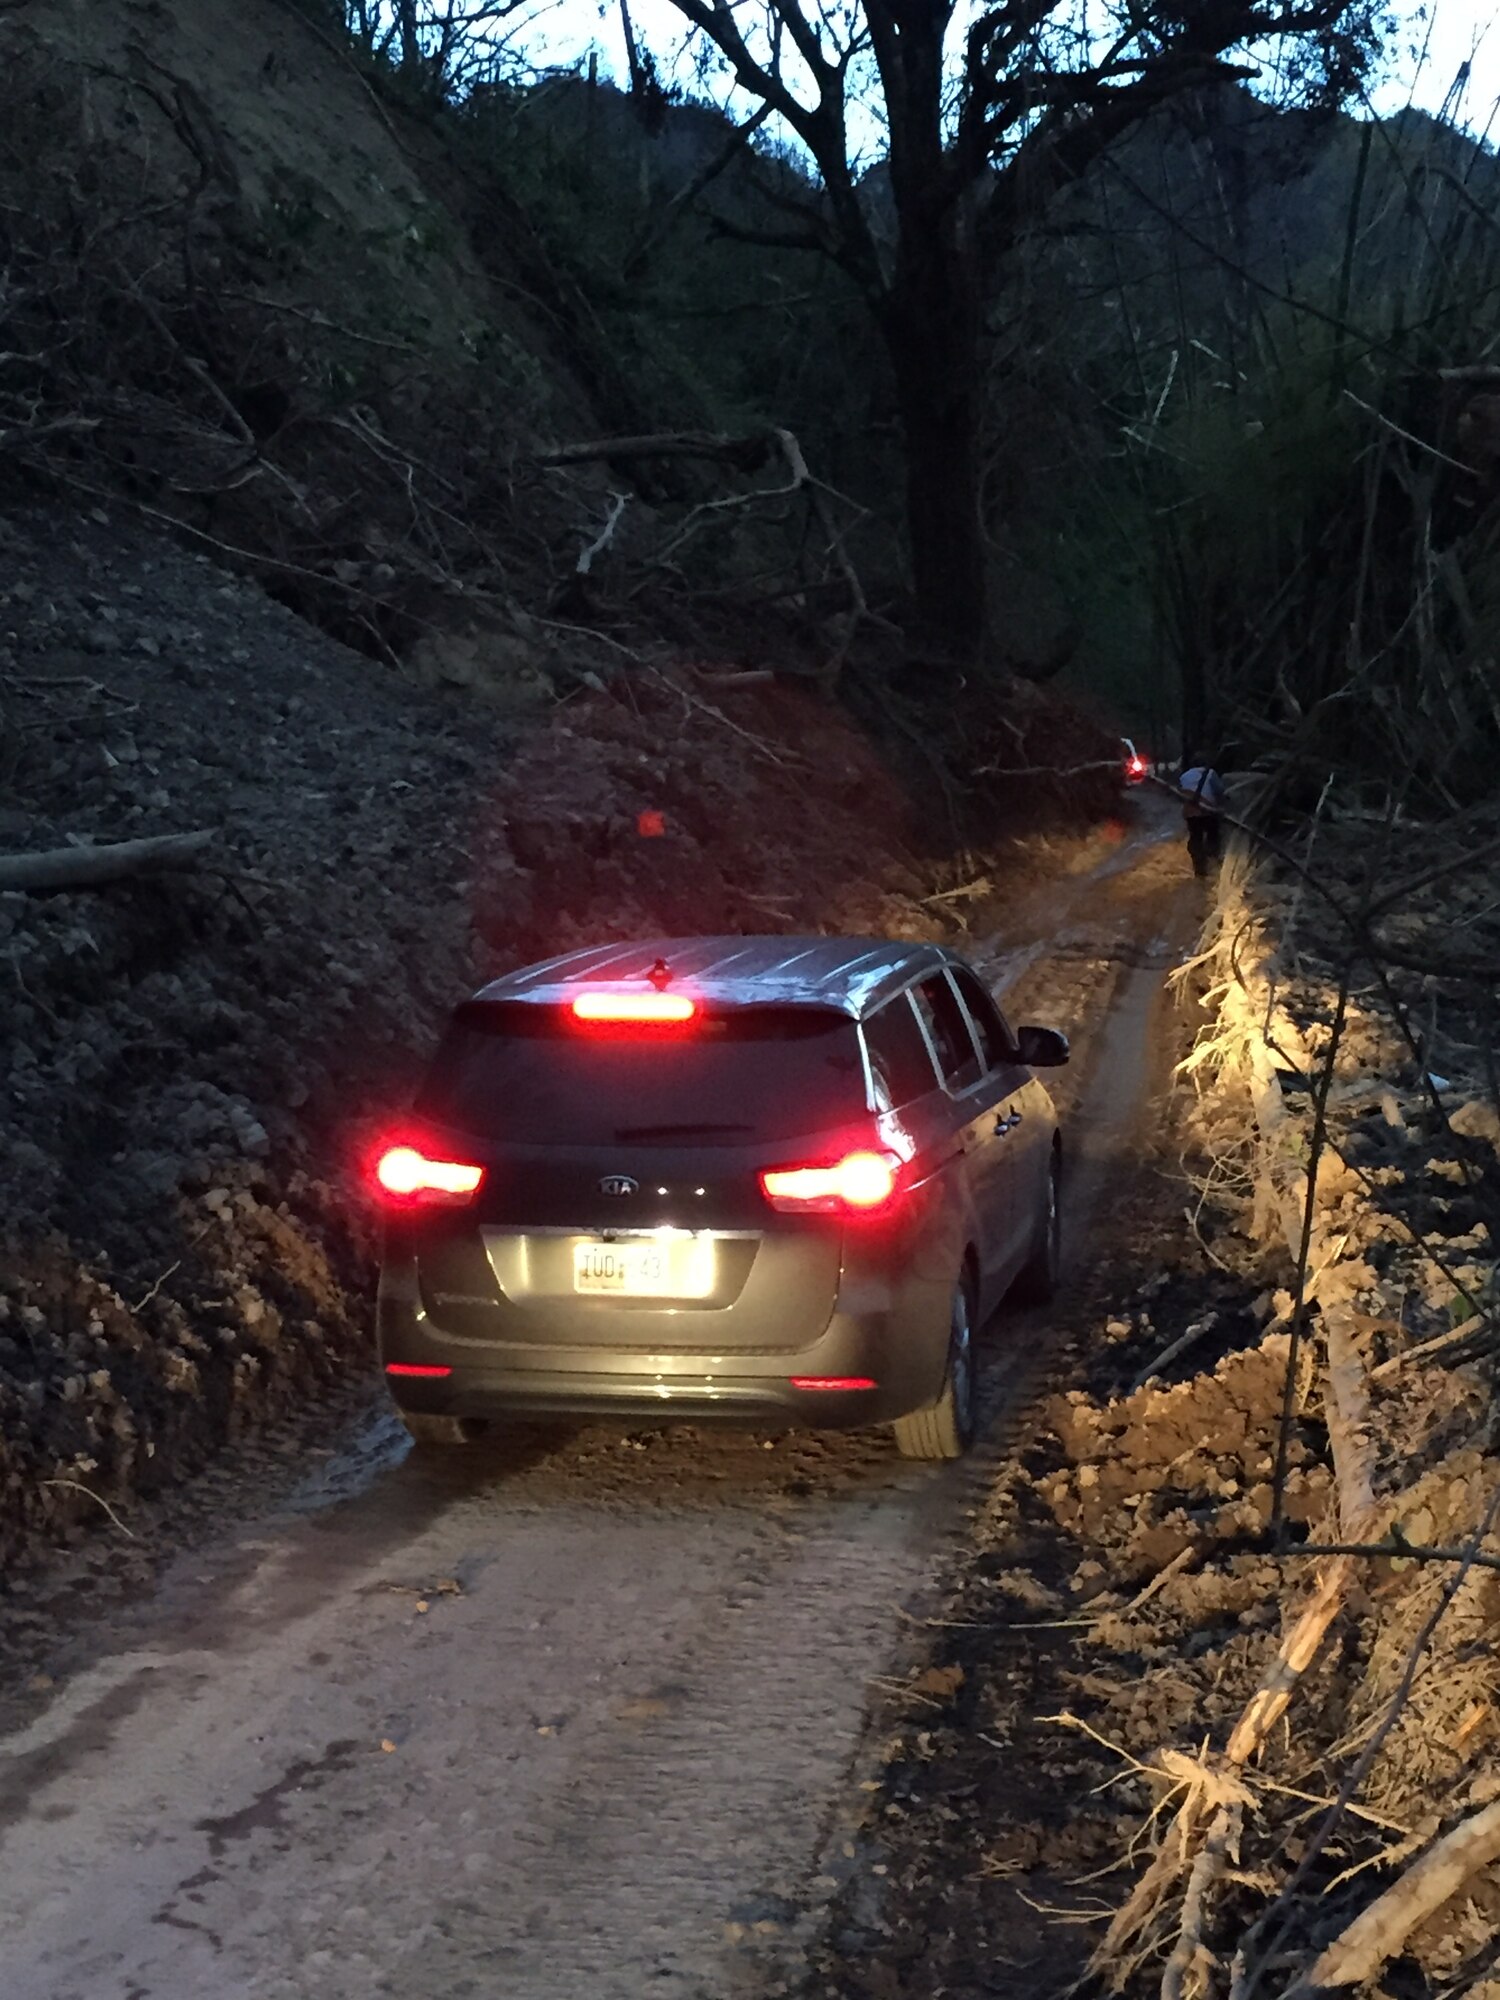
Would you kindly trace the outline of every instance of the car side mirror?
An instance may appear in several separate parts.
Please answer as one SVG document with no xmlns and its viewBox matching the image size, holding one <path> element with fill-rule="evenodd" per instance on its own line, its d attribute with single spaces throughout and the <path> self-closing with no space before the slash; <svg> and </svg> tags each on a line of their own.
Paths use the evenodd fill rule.
<svg viewBox="0 0 1500 2000">
<path fill-rule="evenodd" d="M 1068 1064 L 1070 1053 L 1067 1037 L 1059 1031 L 1036 1025 L 1020 1026 L 1017 1035 L 1017 1058 L 1023 1065 L 1033 1068 L 1051 1068 Z"/>
</svg>

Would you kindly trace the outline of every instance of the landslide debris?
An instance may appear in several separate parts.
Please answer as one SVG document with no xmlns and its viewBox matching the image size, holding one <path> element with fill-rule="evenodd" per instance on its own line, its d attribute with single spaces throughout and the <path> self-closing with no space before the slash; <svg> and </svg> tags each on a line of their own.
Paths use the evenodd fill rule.
<svg viewBox="0 0 1500 2000">
<path fill-rule="evenodd" d="M 1173 1123 L 1192 1202 L 1176 1232 L 1162 1232 L 1166 1203 L 1138 1216 L 1128 1249 L 1113 1240 L 1058 1333 L 1051 1393 L 1013 1423 L 1023 1441 L 1000 1469 L 931 1631 L 931 1657 L 962 1675 L 962 1693 L 940 1713 L 912 1700 L 887 1703 L 888 1762 L 863 1823 L 863 1864 L 843 1893 L 809 1994 L 919 1999 L 954 1991 L 1225 1995 L 1237 1951 L 1278 1996 L 1347 1930 L 1361 1996 L 1423 2000 L 1487 1987 L 1500 1904 L 1491 1868 L 1460 1875 L 1437 1909 L 1400 1894 L 1404 1871 L 1444 1839 L 1455 1853 L 1492 1801 L 1500 1704 L 1500 1443 L 1495 1420 L 1492 1232 L 1498 1186 L 1483 994 L 1417 975 L 1346 997 L 1336 1045 L 1339 975 L 1318 932 L 1290 931 L 1296 890 L 1266 871 L 1226 883 L 1216 947 L 1195 974 L 1211 1014 Z M 1290 1379 L 1296 1259 L 1322 1065 L 1330 1061 L 1324 1141 L 1313 1198 L 1309 1306 Z M 1248 1761 L 1225 1761 L 1269 1688 L 1291 1695 L 1286 1711 Z M 1374 1555 L 1299 1558 L 1296 1547 L 1345 1541 L 1363 1481 Z M 1324 1340 L 1341 1339 L 1361 1407 L 1355 1431 L 1335 1405 Z M 1277 1448 L 1285 1443 L 1284 1546 L 1271 1533 Z M 1491 874 L 1465 900 L 1487 914 L 1500 887 Z M 1268 1069 L 1243 1060 L 1255 1044 L 1275 1052 Z M 1383 1889 L 1378 1950 L 1364 1945 Z M 1261 945 L 1280 945 L 1280 979 Z"/>
<path fill-rule="evenodd" d="M 907 785 L 834 704 L 791 684 L 725 690 L 663 648 L 629 673 L 499 707 L 459 688 L 414 683 L 343 648 L 241 577 L 103 511 L 31 511 L 0 518 L 0 854 L 207 829 L 213 836 L 194 868 L 91 891 L 0 897 L 0 1561 L 39 1527 L 112 1529 L 94 1494 L 116 1506 L 172 1482 L 241 1430 L 370 1364 L 372 1237 L 353 1164 L 410 1087 L 448 1008 L 487 975 L 583 940 L 697 930 L 869 929 L 910 936 L 944 933 L 942 831 L 916 811 Z"/>
</svg>

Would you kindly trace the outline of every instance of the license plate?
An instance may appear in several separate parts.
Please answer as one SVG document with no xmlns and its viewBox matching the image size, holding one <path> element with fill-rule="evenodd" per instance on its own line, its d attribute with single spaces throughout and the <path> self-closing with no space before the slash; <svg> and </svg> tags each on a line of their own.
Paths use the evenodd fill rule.
<svg viewBox="0 0 1500 2000">
<path fill-rule="evenodd" d="M 619 1242 L 583 1242 L 574 1245 L 574 1290 L 577 1294 L 665 1298 L 705 1298 L 713 1287 L 713 1250 L 710 1238 L 688 1235 L 680 1237 Z"/>
</svg>

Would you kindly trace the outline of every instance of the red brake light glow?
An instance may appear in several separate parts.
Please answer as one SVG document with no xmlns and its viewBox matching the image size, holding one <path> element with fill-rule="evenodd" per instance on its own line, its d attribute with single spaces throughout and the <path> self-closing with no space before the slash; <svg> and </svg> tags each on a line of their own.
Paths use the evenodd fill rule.
<svg viewBox="0 0 1500 2000">
<path fill-rule="evenodd" d="M 483 1181 L 483 1168 L 474 1164 L 430 1158 L 411 1144 L 399 1144 L 382 1152 L 374 1168 L 374 1177 L 380 1191 L 389 1198 L 414 1204 L 463 1203 L 470 1199 Z"/>
<path fill-rule="evenodd" d="M 1146 764 L 1144 759 L 1138 755 L 1130 759 L 1127 768 L 1131 775 L 1138 776 L 1144 775 L 1146 770 Z"/>
<path fill-rule="evenodd" d="M 893 1154 L 867 1150 L 851 1152 L 835 1163 L 764 1171 L 760 1176 L 764 1194 L 773 1207 L 783 1212 L 870 1213 L 885 1207 L 896 1192 L 900 1163 Z"/>
<path fill-rule="evenodd" d="M 680 1024 L 691 1020 L 697 1014 L 697 1003 L 687 995 L 678 993 L 597 991 L 580 993 L 570 1004 L 575 1019 L 583 1023 L 628 1024 Z"/>
<path fill-rule="evenodd" d="M 445 1378 L 452 1374 L 451 1366 L 442 1365 L 387 1363 L 384 1372 L 389 1376 L 404 1378 L 430 1379 Z"/>
<path fill-rule="evenodd" d="M 810 1392 L 871 1390 L 879 1385 L 871 1378 L 849 1377 L 789 1377 L 790 1385 L 796 1390 Z"/>
</svg>

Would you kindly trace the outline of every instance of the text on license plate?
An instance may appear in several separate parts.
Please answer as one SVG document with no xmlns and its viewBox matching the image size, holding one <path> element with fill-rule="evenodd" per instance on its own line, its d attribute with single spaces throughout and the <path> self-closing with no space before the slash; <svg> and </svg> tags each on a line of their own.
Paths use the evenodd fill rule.
<svg viewBox="0 0 1500 2000">
<path fill-rule="evenodd" d="M 705 1298 L 711 1293 L 714 1280 L 712 1240 L 708 1237 L 684 1234 L 676 1237 L 614 1243 L 586 1242 L 574 1245 L 574 1287 L 575 1293 L 667 1298 Z"/>
</svg>

